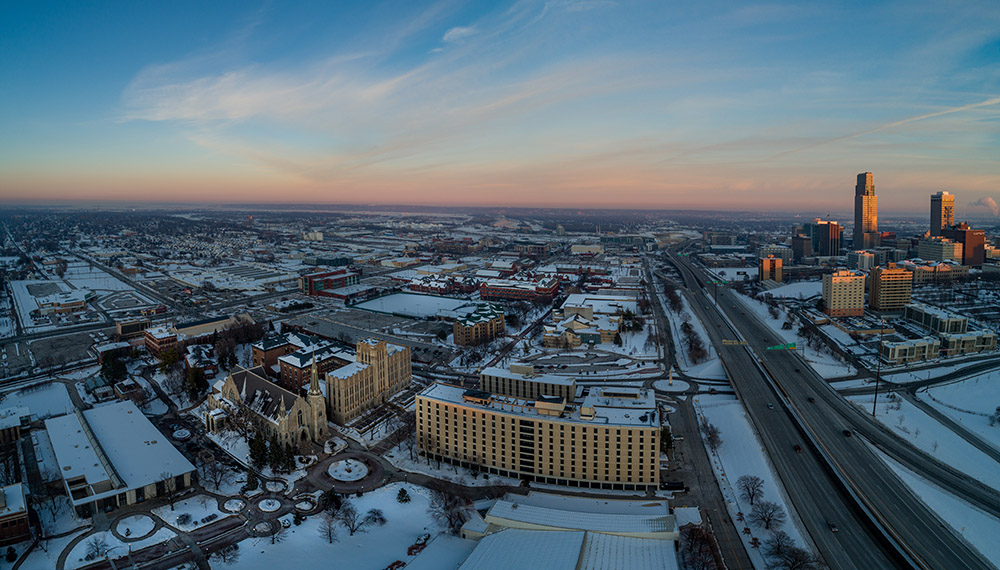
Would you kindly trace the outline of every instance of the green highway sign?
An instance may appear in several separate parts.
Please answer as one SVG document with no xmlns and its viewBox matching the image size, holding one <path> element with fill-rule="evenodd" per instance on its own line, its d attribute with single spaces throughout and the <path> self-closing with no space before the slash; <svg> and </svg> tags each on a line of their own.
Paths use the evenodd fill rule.
<svg viewBox="0 0 1000 570">
<path fill-rule="evenodd" d="M 796 349 L 796 343 L 791 343 L 783 344 L 767 347 L 766 350 L 792 350 Z"/>
</svg>

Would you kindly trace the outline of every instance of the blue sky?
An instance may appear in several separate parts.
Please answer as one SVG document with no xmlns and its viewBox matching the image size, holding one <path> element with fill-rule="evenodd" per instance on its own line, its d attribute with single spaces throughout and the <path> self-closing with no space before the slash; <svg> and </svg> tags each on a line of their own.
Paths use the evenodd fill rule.
<svg viewBox="0 0 1000 570">
<path fill-rule="evenodd" d="M 883 214 L 924 211 L 928 194 L 944 188 L 956 193 L 959 218 L 972 201 L 1000 195 L 1000 6 L 991 2 L 808 3 L 551 1 L 494 3 L 348 2 L 4 4 L 0 14 L 0 200 L 108 200 L 442 204 L 753 209 L 817 212 L 849 210 L 856 172 L 873 170 Z"/>
</svg>

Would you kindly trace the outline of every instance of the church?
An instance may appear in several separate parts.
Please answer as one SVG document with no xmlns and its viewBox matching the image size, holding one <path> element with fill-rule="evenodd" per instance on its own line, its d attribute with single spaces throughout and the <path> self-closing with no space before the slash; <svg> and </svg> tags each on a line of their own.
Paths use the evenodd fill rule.
<svg viewBox="0 0 1000 570">
<path fill-rule="evenodd" d="M 322 392 L 317 367 L 313 362 L 308 392 L 302 396 L 268 380 L 264 366 L 258 366 L 248 369 L 239 367 L 232 371 L 221 385 L 214 387 L 208 398 L 208 410 L 206 414 L 206 426 L 213 431 L 224 429 L 230 415 L 245 407 L 257 425 L 267 437 L 275 436 L 280 443 L 298 446 L 309 441 L 322 445 L 328 437 L 326 400 Z"/>
</svg>

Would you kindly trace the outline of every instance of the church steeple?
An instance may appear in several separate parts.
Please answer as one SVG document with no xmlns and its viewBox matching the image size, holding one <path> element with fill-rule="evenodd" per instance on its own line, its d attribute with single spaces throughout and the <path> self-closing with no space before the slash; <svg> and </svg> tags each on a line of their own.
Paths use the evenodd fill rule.
<svg viewBox="0 0 1000 570">
<path fill-rule="evenodd" d="M 312 355 L 312 360 L 310 384 L 308 395 L 313 396 L 322 395 L 319 382 L 316 361 L 315 346 Z"/>
</svg>

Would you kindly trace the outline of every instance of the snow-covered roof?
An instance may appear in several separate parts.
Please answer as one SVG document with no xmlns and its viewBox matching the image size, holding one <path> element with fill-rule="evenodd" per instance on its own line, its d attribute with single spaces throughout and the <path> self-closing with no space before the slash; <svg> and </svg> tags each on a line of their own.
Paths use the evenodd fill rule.
<svg viewBox="0 0 1000 570">
<path fill-rule="evenodd" d="M 3 494 L 4 504 L 2 509 L 0 509 L 0 518 L 4 518 L 21 513 L 26 513 L 26 486 L 20 482 L 1 488 Z"/>
<path fill-rule="evenodd" d="M 51 419 L 45 421 L 60 469 L 60 475 L 66 480 L 82 476 L 91 488 L 92 495 L 72 499 L 74 504 L 81 504 L 161 481 L 165 472 L 175 476 L 193 471 L 194 467 L 140 411 L 132 401 L 126 400 Z"/>
<path fill-rule="evenodd" d="M 519 380 L 530 382 L 541 383 L 556 385 L 575 385 L 575 380 L 572 378 L 551 374 L 543 374 L 527 375 L 513 372 L 508 369 L 496 367 L 488 367 L 481 370 L 480 376 L 493 376 L 503 378 Z"/>
<path fill-rule="evenodd" d="M 585 536 L 585 532 L 551 532 L 516 529 L 507 529 L 484 537 L 458 570 L 506 570 L 522 568 L 543 568 L 547 570 L 576 570 Z"/>
<path fill-rule="evenodd" d="M 30 411 L 27 407 L 19 406 L 12 406 L 0 410 L 0 429 L 5 429 L 21 425 L 21 418 L 30 415 Z"/>
<path fill-rule="evenodd" d="M 617 536 L 587 532 L 579 559 L 578 570 L 615 570 L 619 569 L 640 570 L 675 570 L 679 568 L 672 541 Z"/>
<path fill-rule="evenodd" d="M 341 379 L 346 379 L 351 377 L 363 370 L 367 369 L 370 365 L 357 362 L 352 362 L 352 363 L 328 372 L 327 375 L 334 378 Z"/>
<path fill-rule="evenodd" d="M 628 535 L 644 535 L 650 537 L 665 537 L 677 531 L 675 517 L 671 515 L 666 501 L 645 501 L 585 498 L 532 492 L 527 496 L 509 494 L 495 504 L 486 514 L 486 521 L 495 524 L 511 523 L 516 524 L 528 524 L 553 530 L 584 530 L 602 533 Z"/>
</svg>

